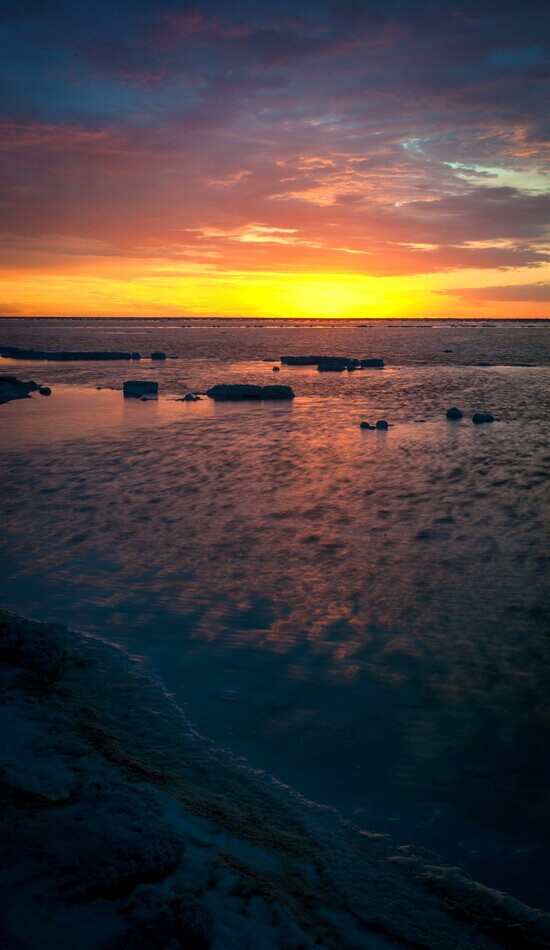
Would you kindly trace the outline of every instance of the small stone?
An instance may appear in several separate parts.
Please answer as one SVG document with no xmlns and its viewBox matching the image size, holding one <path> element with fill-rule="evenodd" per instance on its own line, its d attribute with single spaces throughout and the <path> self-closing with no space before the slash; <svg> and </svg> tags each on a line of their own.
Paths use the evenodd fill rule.
<svg viewBox="0 0 550 950">
<path fill-rule="evenodd" d="M 463 418 L 463 414 L 461 410 L 456 407 L 452 407 L 447 410 L 446 415 L 447 418 L 457 420 Z"/>
<path fill-rule="evenodd" d="M 366 421 L 362 421 L 360 424 L 360 428 L 363 429 L 371 430 L 375 429 L 375 426 L 371 425 L 370 423 Z"/>
<path fill-rule="evenodd" d="M 151 353 L 151 359 L 154 360 L 165 360 L 166 358 L 166 353 L 165 353 L 161 351 L 155 351 Z"/>
<path fill-rule="evenodd" d="M 133 380 L 123 382 L 123 393 L 125 398 L 141 398 L 144 396 L 154 396 L 158 395 L 158 385 L 157 381 Z"/>
<path fill-rule="evenodd" d="M 280 367 L 278 366 L 273 366 L 272 368 L 273 372 L 280 372 Z"/>
<path fill-rule="evenodd" d="M 38 391 L 40 395 L 45 396 L 49 396 L 52 392 L 51 388 L 47 386 L 42 386 L 44 387 L 40 387 Z"/>
<path fill-rule="evenodd" d="M 488 423 L 494 422 L 494 417 L 491 413 L 475 412 L 472 418 L 472 422 L 475 424 Z"/>
<path fill-rule="evenodd" d="M 376 429 L 383 430 L 387 430 L 389 427 L 389 423 L 385 420 L 378 420 L 376 423 Z"/>
</svg>

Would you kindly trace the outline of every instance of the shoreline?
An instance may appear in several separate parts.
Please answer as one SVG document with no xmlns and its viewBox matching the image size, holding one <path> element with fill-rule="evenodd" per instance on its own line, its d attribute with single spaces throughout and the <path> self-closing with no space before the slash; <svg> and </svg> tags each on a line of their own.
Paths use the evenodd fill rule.
<svg viewBox="0 0 550 950">
<path fill-rule="evenodd" d="M 6 691 L 4 734 L 9 737 L 2 775 L 6 867 L 2 874 L 7 909 L 6 934 L 16 947 L 164 947 L 173 939 L 174 946 L 213 947 L 366 947 L 421 946 L 435 950 L 501 947 L 542 947 L 550 931 L 550 916 L 466 878 L 458 870 L 429 863 L 429 859 L 393 846 L 389 838 L 362 832 L 330 810 L 310 803 L 268 776 L 232 759 L 193 732 L 162 688 L 138 672 L 123 651 L 55 624 L 41 624 L 1 611 L 0 672 Z"/>
</svg>

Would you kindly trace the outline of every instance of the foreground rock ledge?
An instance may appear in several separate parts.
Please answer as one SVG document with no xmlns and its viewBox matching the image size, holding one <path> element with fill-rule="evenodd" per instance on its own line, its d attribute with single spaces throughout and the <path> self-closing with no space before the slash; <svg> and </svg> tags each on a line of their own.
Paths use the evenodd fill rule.
<svg viewBox="0 0 550 950">
<path fill-rule="evenodd" d="M 292 399 L 296 396 L 291 386 L 283 385 L 270 385 L 264 386 L 249 384 L 219 384 L 212 387 L 206 391 L 206 395 L 216 401 L 249 400 L 285 400 Z"/>
</svg>

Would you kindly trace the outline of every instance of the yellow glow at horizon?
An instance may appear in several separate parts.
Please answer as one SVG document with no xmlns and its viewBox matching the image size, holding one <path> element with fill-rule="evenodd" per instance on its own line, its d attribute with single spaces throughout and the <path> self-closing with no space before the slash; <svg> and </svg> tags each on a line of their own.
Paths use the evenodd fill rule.
<svg viewBox="0 0 550 950">
<path fill-rule="evenodd" d="M 86 274 L 59 275 L 50 273 L 28 274 L 22 279 L 0 276 L 0 312 L 30 315 L 116 316 L 177 314 L 290 318 L 309 317 L 330 318 L 411 316 L 426 306 L 429 289 L 425 280 L 417 278 L 375 278 L 362 275 L 253 272 L 205 272 L 182 274 L 173 265 L 163 268 L 157 261 L 154 275 L 143 270 L 143 276 L 97 277 Z"/>
<path fill-rule="evenodd" d="M 46 271 L 0 273 L 0 314 L 30 316 L 232 316 L 284 318 L 357 318 L 487 316 L 545 315 L 540 303 L 473 303 L 433 291 L 461 287 L 526 281 L 521 272 L 475 271 L 392 277 L 375 277 L 351 273 L 267 272 L 215 270 L 208 265 L 194 266 L 159 260 L 101 262 L 101 276 L 90 272 L 92 263 L 88 258 L 87 265 L 64 274 Z M 537 271 L 537 280 L 543 280 L 544 268 Z"/>
</svg>

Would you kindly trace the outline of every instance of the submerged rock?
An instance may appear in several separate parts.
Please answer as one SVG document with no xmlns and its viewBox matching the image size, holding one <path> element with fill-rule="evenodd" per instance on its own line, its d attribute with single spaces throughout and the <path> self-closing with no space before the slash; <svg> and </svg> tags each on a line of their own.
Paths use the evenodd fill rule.
<svg viewBox="0 0 550 950">
<path fill-rule="evenodd" d="M 194 393 L 187 393 L 186 395 L 182 397 L 178 400 L 176 401 L 189 402 L 193 402 L 200 401 L 200 397 Z"/>
<path fill-rule="evenodd" d="M 373 425 L 372 425 L 368 422 L 363 420 L 360 424 L 360 428 L 362 429 L 373 430 L 377 427 Z"/>
<path fill-rule="evenodd" d="M 376 429 L 383 430 L 387 430 L 389 427 L 389 423 L 385 420 L 378 420 L 376 423 Z"/>
<path fill-rule="evenodd" d="M 489 423 L 494 422 L 494 417 L 491 413 L 477 412 L 472 416 L 472 421 L 474 424 Z"/>
<path fill-rule="evenodd" d="M 447 410 L 446 415 L 448 419 L 458 420 L 463 418 L 463 414 L 461 410 L 456 407 L 452 407 Z"/>
<path fill-rule="evenodd" d="M 12 400 L 30 397 L 30 392 L 34 392 L 40 389 L 39 385 L 32 380 L 26 382 L 18 379 L 17 377 L 9 375 L 2 375 L 0 378 L 0 404 L 6 403 Z"/>
<path fill-rule="evenodd" d="M 217 401 L 244 400 L 250 399 L 265 400 L 269 400 L 290 399 L 294 398 L 294 392 L 290 386 L 282 385 L 273 385 L 263 386 L 251 384 L 218 384 L 206 391 L 206 395 Z"/>
<path fill-rule="evenodd" d="M 155 351 L 151 353 L 151 359 L 154 360 L 165 360 L 166 358 L 166 353 L 165 353 L 161 351 Z"/>
<path fill-rule="evenodd" d="M 123 382 L 123 391 L 124 397 L 139 398 L 143 396 L 158 395 L 158 384 L 156 381 L 134 380 Z"/>
<path fill-rule="evenodd" d="M 278 366 L 273 366 L 272 368 L 273 372 L 280 372 L 280 367 Z"/>
</svg>

